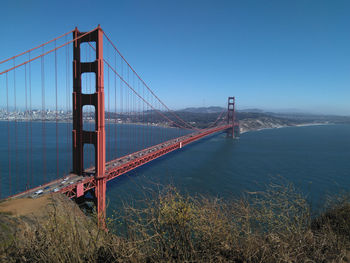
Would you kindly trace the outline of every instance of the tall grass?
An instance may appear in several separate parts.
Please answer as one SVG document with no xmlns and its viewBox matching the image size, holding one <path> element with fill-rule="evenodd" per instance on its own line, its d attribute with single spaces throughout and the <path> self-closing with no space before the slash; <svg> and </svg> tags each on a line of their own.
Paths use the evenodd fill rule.
<svg viewBox="0 0 350 263">
<path fill-rule="evenodd" d="M 193 197 L 180 194 L 175 187 L 169 186 L 145 199 L 140 205 L 126 206 L 122 213 L 116 215 L 116 219 L 108 220 L 109 228 L 120 229 L 116 233 L 106 232 L 96 227 L 96 222 L 71 211 L 75 207 L 66 207 L 64 202 L 54 202 L 44 223 L 33 224 L 16 232 L 11 242 L 1 242 L 1 258 L 7 262 L 181 262 L 347 262 L 350 249 L 350 204 L 348 199 L 342 198 L 328 207 L 319 217 L 311 218 L 310 208 L 304 197 L 290 184 L 271 184 L 264 192 L 249 193 L 247 197 L 230 201 L 201 196 Z"/>
</svg>

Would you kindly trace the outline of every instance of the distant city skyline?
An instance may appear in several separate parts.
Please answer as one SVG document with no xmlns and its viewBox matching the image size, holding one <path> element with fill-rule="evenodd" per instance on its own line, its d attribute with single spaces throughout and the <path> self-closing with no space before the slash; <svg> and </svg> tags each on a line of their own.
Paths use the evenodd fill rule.
<svg viewBox="0 0 350 263">
<path fill-rule="evenodd" d="M 175 110 L 192 107 L 225 106 L 228 96 L 236 96 L 238 109 L 255 108 L 270 111 L 296 111 L 308 113 L 350 115 L 350 36 L 349 32 L 350 20 L 350 2 L 345 0 L 333 1 L 328 0 L 294 1 L 209 1 L 205 0 L 183 1 L 102 1 L 98 3 L 94 1 L 15 1 L 3 1 L 1 20 L 4 26 L 0 46 L 0 61 L 40 44 L 72 29 L 76 26 L 82 31 L 90 30 L 99 24 L 118 46 L 119 50 L 153 90 L 169 107 Z M 4 96 L 0 100 L 4 107 Z M 60 103 L 64 106 L 65 98 Z"/>
</svg>

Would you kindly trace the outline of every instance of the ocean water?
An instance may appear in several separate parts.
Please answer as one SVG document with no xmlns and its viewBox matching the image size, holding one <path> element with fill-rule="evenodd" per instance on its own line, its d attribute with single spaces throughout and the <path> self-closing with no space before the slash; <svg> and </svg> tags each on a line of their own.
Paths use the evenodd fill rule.
<svg viewBox="0 0 350 263">
<path fill-rule="evenodd" d="M 242 196 L 246 191 L 255 191 L 263 189 L 265 184 L 280 177 L 292 183 L 303 192 L 314 205 L 321 204 L 327 195 L 350 190 L 350 125 L 321 125 L 317 126 L 293 127 L 248 132 L 241 135 L 239 139 L 229 139 L 224 132 L 194 143 L 160 158 L 112 181 L 107 184 L 108 215 L 121 208 L 124 202 L 130 203 L 144 198 L 145 192 L 157 189 L 161 186 L 172 184 L 182 192 L 193 195 L 204 194 L 226 198 Z M 59 138 L 56 143 L 56 124 L 46 122 L 44 135 L 42 123 L 32 123 L 31 130 L 29 123 L 22 122 L 14 123 L 0 122 L 0 134 L 2 139 L 0 145 L 0 188 L 2 197 L 24 190 L 27 184 L 29 187 L 38 185 L 69 172 L 71 168 L 71 124 L 59 123 L 57 127 Z M 147 146 L 158 143 L 166 138 L 172 138 L 187 133 L 181 130 L 133 125 L 111 125 L 107 131 L 107 159 L 124 155 Z M 92 164 L 93 154 L 87 150 L 85 162 L 87 167 Z M 135 137 L 141 129 L 143 137 L 135 143 Z M 153 141 L 147 139 L 149 133 L 155 134 Z M 56 161 L 57 153 L 56 145 L 58 145 L 58 171 Z"/>
<path fill-rule="evenodd" d="M 225 198 L 240 197 L 247 191 L 255 191 L 263 189 L 271 182 L 282 181 L 292 182 L 308 199 L 315 208 L 324 203 L 326 196 L 350 190 L 350 125 L 321 125 L 319 126 L 291 127 L 248 132 L 241 135 L 238 140 L 228 139 L 224 133 L 219 134 L 195 143 L 161 158 L 147 165 L 108 183 L 107 189 L 108 207 L 108 213 L 112 214 L 114 210 L 120 209 L 124 202 L 131 203 L 135 200 L 142 200 L 149 189 L 157 190 L 160 185 L 172 184 L 184 193 L 192 195 L 203 194 Z"/>
<path fill-rule="evenodd" d="M 0 126 L 0 194 L 2 198 L 9 196 L 46 183 L 58 178 L 63 177 L 71 172 L 72 168 L 72 127 L 71 123 L 66 123 L 44 122 L 13 122 L 1 121 Z M 127 124 L 119 125 L 121 124 L 106 123 L 106 161 L 111 160 L 160 143 L 169 139 L 175 138 L 189 133 L 189 131 L 175 128 L 166 128 L 154 126 Z M 84 167 L 87 168 L 94 165 L 94 147 L 91 145 L 84 145 Z M 94 130 L 94 123 L 87 123 L 84 129 L 89 130 Z"/>
</svg>

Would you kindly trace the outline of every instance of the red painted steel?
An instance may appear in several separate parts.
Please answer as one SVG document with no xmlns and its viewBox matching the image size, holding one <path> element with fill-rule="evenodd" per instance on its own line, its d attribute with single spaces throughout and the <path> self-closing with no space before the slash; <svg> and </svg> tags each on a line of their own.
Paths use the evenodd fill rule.
<svg viewBox="0 0 350 263">
<path fill-rule="evenodd" d="M 73 173 L 79 175 L 83 175 L 84 171 L 84 144 L 93 144 L 95 148 L 95 178 L 97 182 L 95 190 L 95 195 L 97 199 L 97 213 L 100 218 L 104 218 L 105 210 L 105 192 L 106 188 L 105 171 L 105 118 L 104 95 L 103 42 L 103 34 L 102 30 L 99 26 L 97 29 L 87 34 L 79 32 L 76 28 L 73 33 L 74 42 L 73 47 L 73 133 Z M 90 105 L 95 106 L 95 131 L 87 131 L 83 130 L 83 106 Z M 92 62 L 81 62 L 81 54 L 80 45 L 85 42 L 96 42 L 96 60 Z M 92 72 L 96 74 L 96 89 L 95 93 L 89 94 L 82 93 L 82 81 L 81 79 L 82 73 Z"/>
<path fill-rule="evenodd" d="M 134 70 L 116 48 L 109 38 L 105 35 L 107 39 L 115 50 L 121 57 L 121 62 L 125 62 L 128 67 L 126 77 L 123 73 L 123 64 L 121 64 L 121 74 L 117 72 L 117 61 L 115 56 L 114 67 L 111 66 L 111 61 L 103 59 L 103 41 L 104 33 L 100 26 L 88 32 L 80 32 L 77 28 L 73 31 L 73 39 L 57 47 L 55 39 L 19 55 L 18 56 L 28 53 L 29 59 L 16 66 L 15 60 L 16 56 L 12 58 L 14 63 L 12 67 L 0 73 L 6 75 L 7 113 L 8 111 L 8 78 L 7 73 L 13 70 L 14 78 L 14 89 L 16 89 L 16 80 L 15 69 L 29 63 L 29 73 L 31 62 L 41 57 L 42 78 L 44 74 L 44 56 L 53 52 L 55 57 L 55 74 L 56 144 L 56 169 L 58 175 L 58 132 L 57 123 L 58 101 L 58 85 L 57 50 L 71 43 L 73 44 L 73 92 L 72 96 L 73 114 L 72 146 L 73 150 L 73 172 L 64 179 L 55 180 L 49 183 L 15 195 L 16 197 L 33 195 L 37 189 L 46 189 L 45 193 L 58 191 L 65 194 L 70 198 L 82 197 L 89 191 L 94 192 L 97 203 L 97 210 L 100 224 L 104 228 L 106 189 L 106 182 L 173 151 L 181 148 L 192 142 L 196 141 L 215 133 L 226 130 L 230 136 L 235 137 L 234 128 L 237 124 L 235 117 L 235 97 L 228 97 L 227 124 L 223 125 L 220 121 L 224 116 L 224 110 L 213 123 L 206 129 L 199 129 L 186 122 L 167 107 L 152 91 Z M 153 114 L 158 114 L 169 123 L 184 129 L 194 129 L 193 133 L 167 141 L 119 158 L 106 163 L 105 106 L 104 81 L 104 62 L 108 68 L 108 85 L 109 83 L 109 72 L 114 73 L 114 85 L 116 90 L 116 76 L 120 79 L 121 87 L 129 89 L 129 93 L 125 93 L 126 99 L 126 112 L 122 112 L 130 118 L 137 115 L 135 119 L 145 121 L 145 105 L 151 112 L 151 117 L 146 124 L 155 122 Z M 86 132 L 83 128 L 83 109 L 85 105 L 95 106 L 95 130 Z M 82 77 L 83 73 L 96 73 L 95 92 L 88 94 L 82 92 Z M 95 151 L 95 167 L 84 170 L 84 144 L 93 144 Z M 91 62 L 81 62 L 81 43 L 88 43 L 96 53 L 96 60 Z M 134 142 L 143 143 L 148 139 L 148 146 L 152 141 L 152 134 L 146 139 L 144 131 L 141 137 L 137 137 L 134 125 L 129 132 Z M 54 41 L 55 48 L 45 52 L 43 48 L 42 54 L 31 59 L 30 52 Z M 42 112 L 45 113 L 45 83 L 43 78 L 42 83 Z M 167 114 L 161 110 L 163 106 L 176 120 L 180 121 L 180 124 L 169 118 Z M 163 130 L 160 135 L 162 139 L 168 138 Z M 145 98 L 145 89 L 153 96 Z M 117 100 L 117 92 L 114 90 L 114 104 Z M 16 111 L 16 91 L 14 91 L 14 103 Z M 129 68 L 134 75 L 129 78 Z M 25 95 L 27 104 L 27 87 L 25 87 Z M 116 104 L 113 112 L 117 115 Z M 110 115 L 110 103 L 108 99 L 108 107 Z M 142 110 L 138 101 L 144 105 Z M 44 172 L 46 166 L 44 153 Z M 109 84 L 108 96 L 111 96 Z M 94 41 L 97 45 L 90 45 Z M 66 58 L 68 66 L 68 52 Z M 11 163 L 9 157 L 9 171 Z M 116 127 L 114 133 L 117 136 Z M 25 67 L 25 78 L 27 73 Z M 142 94 L 140 87 L 142 83 Z M 135 76 L 137 81 L 135 86 Z M 108 122 L 112 118 L 108 117 Z"/>
<path fill-rule="evenodd" d="M 228 101 L 227 116 L 227 124 L 232 126 L 232 128 L 228 129 L 228 136 L 233 137 L 235 137 L 234 127 L 235 125 L 235 97 L 228 97 Z"/>
<path fill-rule="evenodd" d="M 9 58 L 2 61 L 0 61 L 0 64 L 2 64 L 6 62 L 14 59 L 23 55 L 31 52 L 39 48 L 44 46 L 57 40 L 73 32 L 75 30 L 72 30 L 60 36 L 53 39 L 38 46 L 30 49 L 26 51 Z"/>
<path fill-rule="evenodd" d="M 190 143 L 201 139 L 212 134 L 232 128 L 232 124 L 228 125 L 224 125 L 209 129 L 199 132 L 177 138 L 148 148 L 122 157 L 109 162 L 105 165 L 107 166 L 106 173 L 105 182 L 111 180 L 136 168 L 154 160 L 164 155 L 173 151 L 181 148 L 186 145 Z M 60 190 L 60 192 L 66 194 L 70 198 L 77 197 L 77 185 L 83 184 L 84 192 L 86 192 L 97 187 L 98 187 L 98 181 L 93 177 L 85 177 L 82 182 L 70 185 Z M 114 168 L 113 164 L 117 163 L 121 160 L 125 159 L 129 156 L 139 156 L 134 159 L 127 162 Z M 101 187 L 105 187 L 104 183 Z M 99 200 L 103 200 L 102 198 Z"/>
<path fill-rule="evenodd" d="M 123 60 L 137 77 L 141 82 L 151 93 L 159 102 L 161 104 L 177 119 L 183 123 L 184 123 L 184 125 L 188 127 L 184 129 L 192 129 L 197 130 L 197 128 L 181 119 L 181 118 L 164 103 L 160 99 L 149 87 L 145 82 L 137 73 L 134 69 L 125 58 L 121 53 L 116 46 L 107 35 L 104 31 L 104 35 L 108 41 Z"/>
<path fill-rule="evenodd" d="M 84 37 L 97 29 L 98 28 L 96 28 L 79 36 L 77 39 L 74 39 L 63 44 L 55 48 L 45 52 L 33 58 L 31 58 L 22 63 L 15 65 L 12 67 L 8 69 L 1 72 L 0 71 L 0 75 L 6 74 L 7 73 L 29 63 L 34 61 L 47 55 L 61 48 L 70 44 L 71 43 L 75 42 L 75 41 Z M 74 35 L 74 32 L 73 33 Z"/>
<path fill-rule="evenodd" d="M 79 183 L 78 185 L 77 183 L 76 192 L 76 197 L 80 197 L 84 195 L 84 185 L 83 183 Z"/>
</svg>

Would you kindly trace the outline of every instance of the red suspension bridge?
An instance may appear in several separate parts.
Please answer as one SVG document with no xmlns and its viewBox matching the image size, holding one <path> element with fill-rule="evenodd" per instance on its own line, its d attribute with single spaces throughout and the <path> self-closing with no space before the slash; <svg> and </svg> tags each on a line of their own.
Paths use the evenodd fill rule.
<svg viewBox="0 0 350 263">
<path fill-rule="evenodd" d="M 130 65 L 104 31 L 99 26 L 88 32 L 80 32 L 77 28 L 41 45 L 0 62 L 0 133 L 3 139 L 0 171 L 1 176 L 0 187 L 2 197 L 16 197 L 35 196 L 51 192 L 59 192 L 77 200 L 89 193 L 95 197 L 98 215 L 103 218 L 105 214 L 106 183 L 111 180 L 153 160 L 209 135 L 224 131 L 231 137 L 235 137 L 235 128 L 238 124 L 235 120 L 235 97 L 229 97 L 227 107 L 208 127 L 198 127 L 170 109 L 149 87 Z M 67 38 L 73 33 L 73 39 Z"/>
</svg>

